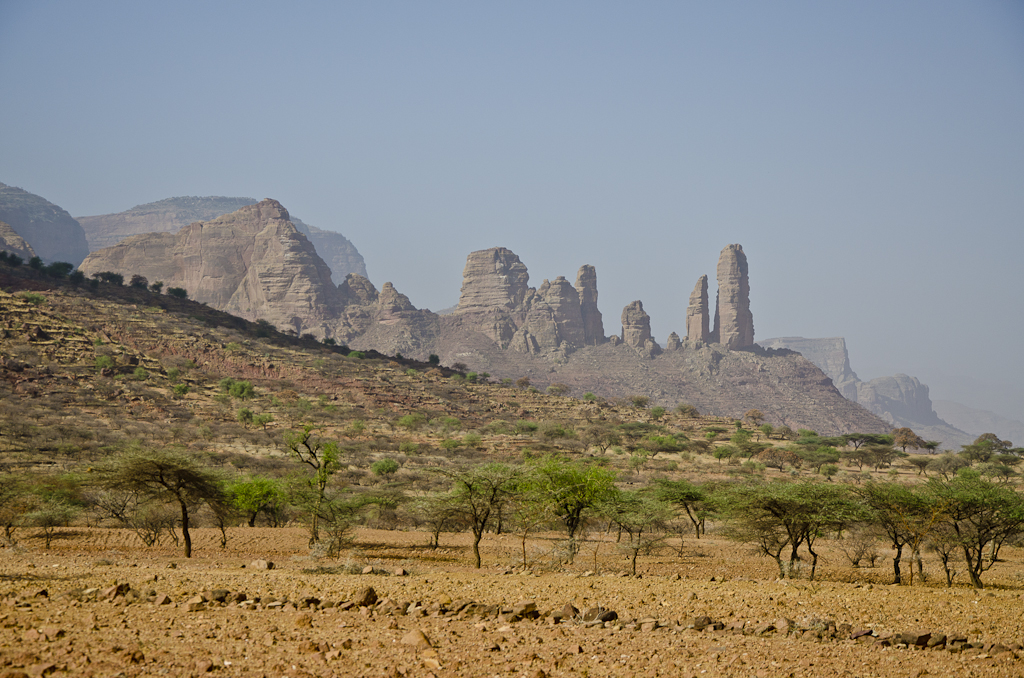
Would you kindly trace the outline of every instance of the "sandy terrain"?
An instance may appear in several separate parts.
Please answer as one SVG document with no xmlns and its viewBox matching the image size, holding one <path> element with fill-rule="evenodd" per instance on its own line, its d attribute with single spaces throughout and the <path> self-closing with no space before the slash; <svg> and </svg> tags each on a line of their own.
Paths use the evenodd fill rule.
<svg viewBox="0 0 1024 678">
<path fill-rule="evenodd" d="M 926 585 L 890 586 L 891 562 L 869 569 L 852 569 L 838 551 L 825 547 L 820 581 L 777 581 L 773 562 L 751 555 L 744 547 L 710 537 L 640 559 L 641 577 L 624 576 L 629 564 L 611 540 L 588 543 L 572 567 L 559 567 L 550 556 L 556 534 L 528 542 L 532 570 L 522 571 L 519 539 L 513 535 L 485 537 L 483 570 L 469 568 L 468 535 L 443 535 L 441 549 L 429 550 L 425 533 L 357 530 L 354 547 L 338 561 L 310 558 L 302 528 L 234 528 L 224 549 L 217 529 L 196 529 L 194 558 L 183 560 L 171 541 L 146 549 L 130 531 L 81 529 L 65 530 L 46 551 L 40 539 L 21 533 L 21 545 L 0 554 L 0 677 L 27 676 L 304 676 L 911 676 L 1024 676 L 1019 643 L 1024 639 L 1024 553 L 1010 547 L 986 578 L 989 589 L 943 588 L 937 562 L 926 560 Z M 584 623 L 583 612 L 599 605 L 618 614 L 613 621 Z M 350 603 L 372 586 L 379 602 L 363 607 Z M 566 603 L 574 604 L 582 614 L 557 620 Z M 254 559 L 273 561 L 274 570 L 254 569 Z M 904 642 L 929 642 L 936 647 L 912 650 Z"/>
</svg>

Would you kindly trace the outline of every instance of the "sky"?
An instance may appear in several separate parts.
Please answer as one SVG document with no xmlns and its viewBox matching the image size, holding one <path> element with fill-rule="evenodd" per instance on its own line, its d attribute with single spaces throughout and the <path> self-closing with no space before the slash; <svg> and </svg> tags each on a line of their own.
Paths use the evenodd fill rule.
<svg viewBox="0 0 1024 678">
<path fill-rule="evenodd" d="M 39 194 L 77 216 L 111 213 L 176 195 L 273 197 L 306 223 L 345 234 L 363 254 L 373 283 L 391 282 L 419 308 L 442 309 L 457 303 L 466 254 L 487 247 L 508 246 L 527 264 L 534 287 L 560 274 L 573 281 L 581 264 L 595 265 L 606 334 L 619 333 L 621 308 L 640 298 L 662 345 L 670 332 L 685 333 L 685 307 L 698 276 L 708 274 L 714 297 L 716 259 L 725 244 L 741 243 L 748 258 L 755 337 L 846 337 L 853 368 L 862 380 L 903 372 L 933 383 L 932 395 L 1024 419 L 1024 300 L 1024 4 L 1016 0 L 857 2 L 378 2 L 140 2 L 0 0 L 0 181 Z"/>
</svg>

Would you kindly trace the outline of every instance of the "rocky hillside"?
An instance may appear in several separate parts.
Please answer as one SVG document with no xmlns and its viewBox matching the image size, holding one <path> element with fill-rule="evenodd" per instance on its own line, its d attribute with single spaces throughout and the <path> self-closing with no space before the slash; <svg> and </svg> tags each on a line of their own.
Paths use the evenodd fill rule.
<svg viewBox="0 0 1024 678">
<path fill-rule="evenodd" d="M 32 247 L 35 253 L 46 263 L 61 261 L 78 266 L 90 251 L 81 225 L 68 212 L 39 196 L 19 188 L 0 183 L 0 221 L 5 222 Z"/>
<path fill-rule="evenodd" d="M 113 246 L 129 236 L 161 232 L 175 232 L 197 221 L 210 221 L 246 206 L 256 204 L 257 200 L 245 197 L 208 196 L 204 197 L 188 196 L 171 198 L 134 207 L 124 212 L 104 215 L 77 217 L 83 228 L 91 251 Z M 365 263 L 361 255 L 347 238 L 341 234 L 308 225 L 291 215 L 291 220 L 298 231 L 306 235 L 322 259 L 327 263 L 335 280 L 341 281 L 350 273 L 366 276 Z"/>
<path fill-rule="evenodd" d="M 87 274 L 113 270 L 127 277 L 135 274 L 187 289 L 192 298 L 250 320 L 265 320 L 283 330 L 331 340 L 359 350 L 368 349 L 425 360 L 434 353 L 448 364 L 464 363 L 468 369 L 514 380 L 526 377 L 542 388 L 558 382 L 609 398 L 642 395 L 658 406 L 673 407 L 684 401 L 717 416 L 740 417 L 751 408 L 775 417 L 774 423 L 815 429 L 824 434 L 859 431 L 886 432 L 890 426 L 842 397 L 818 368 L 800 356 L 758 350 L 754 345 L 746 258 L 740 245 L 724 247 L 718 265 L 718 288 L 713 325 L 703 275 L 685 317 L 686 339 L 672 332 L 663 347 L 651 336 L 650 321 L 639 299 L 623 309 L 619 335 L 605 336 L 603 316 L 598 309 L 597 271 L 590 265 L 580 267 L 574 285 L 561 275 L 530 288 L 527 268 L 512 251 L 500 247 L 471 253 L 467 258 L 459 306 L 446 317 L 416 307 L 388 282 L 379 290 L 367 278 L 352 273 L 335 288 L 323 262 L 291 224 L 286 210 L 276 201 L 268 200 L 207 222 L 197 222 L 174 234 L 135 235 L 112 247 L 91 254 L 81 268 Z"/>
<path fill-rule="evenodd" d="M 786 349 L 798 352 L 819 367 L 831 378 L 835 386 L 844 397 L 861 405 L 895 427 L 909 427 L 926 440 L 938 440 L 947 448 L 953 449 L 972 442 L 976 436 L 963 431 L 940 418 L 934 410 L 927 385 L 921 383 L 917 378 L 902 374 L 874 379 L 867 382 L 861 381 L 851 367 L 845 341 L 842 337 L 824 338 L 783 337 L 757 341 L 760 346 L 771 349 Z"/>
</svg>

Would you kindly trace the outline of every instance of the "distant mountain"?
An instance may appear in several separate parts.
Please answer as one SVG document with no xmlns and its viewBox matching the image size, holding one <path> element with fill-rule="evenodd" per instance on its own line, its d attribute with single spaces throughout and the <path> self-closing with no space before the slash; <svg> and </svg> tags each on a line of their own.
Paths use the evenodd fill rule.
<svg viewBox="0 0 1024 678">
<path fill-rule="evenodd" d="M 115 245 L 129 236 L 150 233 L 176 232 L 185 226 L 201 221 L 210 221 L 246 206 L 256 204 L 257 200 L 248 197 L 196 196 L 170 198 L 137 206 L 120 213 L 78 217 L 79 221 L 84 229 L 91 252 Z M 330 268 L 335 281 L 339 283 L 351 272 L 366 277 L 365 261 L 352 243 L 341 234 L 311 226 L 292 216 L 291 221 L 299 232 L 307 237 Z"/>
<path fill-rule="evenodd" d="M 77 266 L 89 252 L 88 244 L 82 226 L 65 210 L 43 198 L 19 188 L 0 183 L 0 221 L 5 222 L 30 245 L 36 254 L 46 263 L 61 261 Z"/>
<path fill-rule="evenodd" d="M 1012 441 L 1017 446 L 1024 445 L 1024 422 L 1007 418 L 989 411 L 972 408 L 957 402 L 945 400 L 934 400 L 933 404 L 937 413 L 947 422 L 975 436 L 985 433 L 995 433 L 1000 439 Z"/>
<path fill-rule="evenodd" d="M 844 397 L 863 406 L 895 427 L 909 427 L 924 439 L 941 441 L 944 449 L 953 449 L 972 442 L 976 437 L 945 421 L 934 411 L 928 387 L 916 378 L 905 374 L 877 378 L 867 382 L 861 381 L 851 367 L 845 341 L 843 337 L 821 338 L 783 337 L 757 341 L 764 348 L 793 350 L 801 354 L 823 370 Z"/>
</svg>

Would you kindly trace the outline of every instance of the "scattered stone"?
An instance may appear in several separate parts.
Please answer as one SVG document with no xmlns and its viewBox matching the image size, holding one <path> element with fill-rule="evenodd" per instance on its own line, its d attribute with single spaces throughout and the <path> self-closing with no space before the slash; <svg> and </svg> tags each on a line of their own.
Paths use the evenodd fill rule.
<svg viewBox="0 0 1024 678">
<path fill-rule="evenodd" d="M 374 573 L 374 568 L 371 566 L 367 566 L 362 569 L 361 573 L 364 575 L 369 575 Z"/>
<path fill-rule="evenodd" d="M 369 607 L 376 603 L 378 599 L 377 595 L 373 587 L 366 587 L 357 591 L 350 602 L 357 607 Z"/>
<path fill-rule="evenodd" d="M 423 631 L 418 629 L 414 629 L 401 638 L 401 644 L 422 648 L 428 648 L 432 647 L 432 643 Z"/>
<path fill-rule="evenodd" d="M 266 560 L 259 559 L 251 562 L 249 566 L 250 569 L 261 570 L 271 570 L 275 568 L 274 563 Z"/>
</svg>

